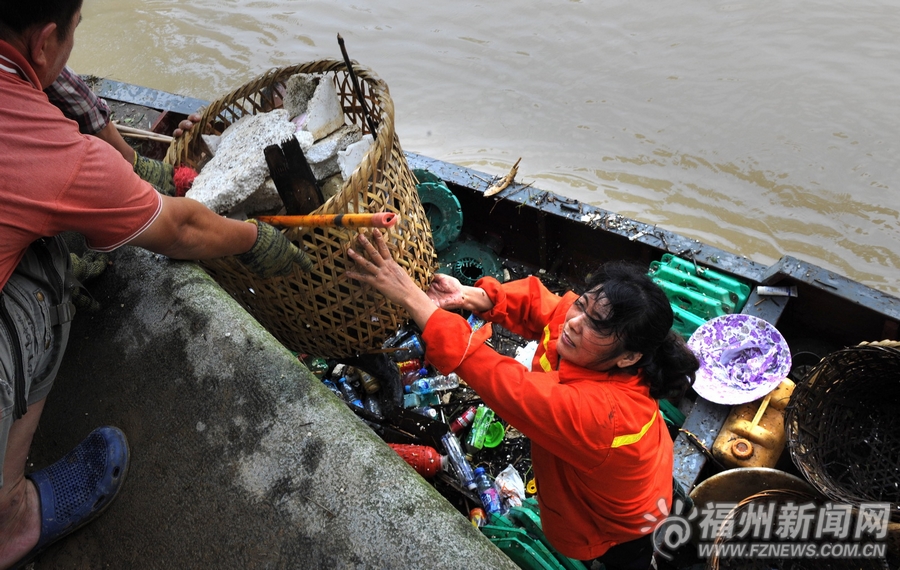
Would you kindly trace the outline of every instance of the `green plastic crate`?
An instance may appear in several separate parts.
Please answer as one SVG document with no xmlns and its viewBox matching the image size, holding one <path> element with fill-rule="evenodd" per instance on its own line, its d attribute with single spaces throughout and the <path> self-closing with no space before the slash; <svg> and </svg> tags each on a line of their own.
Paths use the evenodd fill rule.
<svg viewBox="0 0 900 570">
<path fill-rule="evenodd" d="M 696 292 L 704 296 L 721 302 L 730 312 L 734 312 L 739 299 L 737 294 L 706 280 L 673 267 L 655 261 L 650 263 L 649 273 L 651 277 L 660 279 Z"/>
<path fill-rule="evenodd" d="M 734 278 L 714 270 L 697 266 L 694 262 L 680 258 L 672 254 L 664 254 L 661 259 L 662 263 L 684 272 L 701 278 L 736 294 L 738 300 L 735 304 L 735 312 L 739 312 L 743 307 L 750 295 L 751 291 L 750 286 Z"/>
<path fill-rule="evenodd" d="M 686 340 L 707 320 L 691 313 L 673 304 L 672 303 L 673 317 L 673 329 Z"/>
<path fill-rule="evenodd" d="M 657 284 L 664 292 L 670 303 L 698 316 L 708 320 L 719 316 L 730 314 L 732 311 L 730 307 L 726 306 L 720 301 L 705 296 L 697 292 L 661 279 L 656 278 L 652 278 L 653 282 Z"/>
</svg>

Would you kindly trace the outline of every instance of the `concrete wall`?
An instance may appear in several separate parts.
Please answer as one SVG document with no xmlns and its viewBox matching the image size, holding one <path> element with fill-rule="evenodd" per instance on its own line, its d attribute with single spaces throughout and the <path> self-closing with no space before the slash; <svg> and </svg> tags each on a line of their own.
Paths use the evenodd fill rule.
<svg viewBox="0 0 900 570">
<path fill-rule="evenodd" d="M 120 496 L 99 519 L 52 548 L 37 562 L 35 568 L 397 568 L 435 569 L 516 568 L 514 564 L 407 465 L 195 264 L 175 261 L 127 246 L 113 255 L 114 265 L 88 287 L 103 307 L 99 312 L 77 314 L 67 354 L 35 439 L 31 460 L 36 470 L 59 458 L 97 425 L 116 425 L 126 432 L 132 451 L 130 471 Z"/>
</svg>

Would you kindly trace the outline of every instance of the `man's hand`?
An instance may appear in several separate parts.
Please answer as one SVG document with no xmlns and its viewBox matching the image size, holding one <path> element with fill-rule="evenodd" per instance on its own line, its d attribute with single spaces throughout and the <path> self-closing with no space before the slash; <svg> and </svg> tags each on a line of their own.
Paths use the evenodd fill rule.
<svg viewBox="0 0 900 570">
<path fill-rule="evenodd" d="M 258 229 L 257 238 L 252 248 L 245 253 L 236 256 L 240 262 L 260 277 L 265 278 L 276 276 L 284 276 L 290 274 L 295 263 L 299 265 L 303 271 L 310 271 L 313 267 L 312 261 L 307 254 L 292 243 L 278 230 L 271 225 L 255 220 L 248 220 L 248 222 L 256 224 Z"/>
<path fill-rule="evenodd" d="M 97 277 L 104 272 L 108 264 L 109 255 L 102 253 L 88 250 L 82 257 L 70 252 L 74 276 L 81 284 Z M 81 287 L 77 287 L 72 294 L 72 301 L 78 309 L 86 310 L 92 312 L 100 309 L 100 304 L 95 300 Z"/>
<path fill-rule="evenodd" d="M 174 173 L 174 166 L 152 159 L 142 156 L 135 151 L 134 155 L 133 170 L 138 176 L 152 185 L 162 194 L 169 196 L 175 196 L 175 187 L 173 179 Z"/>
<path fill-rule="evenodd" d="M 179 123 L 177 128 L 173 132 L 173 136 L 177 138 L 182 136 L 188 131 L 192 129 L 194 125 L 198 123 L 201 119 L 201 114 L 193 113 Z"/>
</svg>

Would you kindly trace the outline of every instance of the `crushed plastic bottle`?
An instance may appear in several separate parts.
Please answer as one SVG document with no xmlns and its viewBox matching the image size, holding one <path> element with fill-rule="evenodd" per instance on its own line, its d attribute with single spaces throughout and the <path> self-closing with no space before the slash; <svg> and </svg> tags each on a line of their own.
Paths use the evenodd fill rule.
<svg viewBox="0 0 900 570">
<path fill-rule="evenodd" d="M 501 512 L 501 506 L 499 496 L 483 467 L 477 467 L 474 472 L 475 481 L 479 496 L 483 505 L 484 509 L 488 515 L 488 520 Z"/>
<path fill-rule="evenodd" d="M 408 371 L 401 375 L 401 381 L 404 386 L 409 386 L 417 380 L 423 377 L 427 376 L 428 371 L 424 368 Z"/>
<path fill-rule="evenodd" d="M 346 400 L 348 402 L 352 405 L 362 408 L 365 406 L 356 391 L 348 381 L 346 377 L 343 376 L 338 379 L 338 385 Z"/>
<path fill-rule="evenodd" d="M 343 400 L 344 398 L 344 394 L 332 380 L 326 378 L 322 380 L 323 384 L 327 387 L 340 398 Z"/>
<path fill-rule="evenodd" d="M 474 473 L 471 466 L 468 461 L 456 436 L 451 433 L 447 433 L 442 438 L 442 442 L 446 450 L 449 461 L 460 483 L 470 490 L 476 490 L 477 486 L 474 479 Z"/>
<path fill-rule="evenodd" d="M 367 394 L 364 399 L 364 408 L 370 413 L 378 418 L 383 418 L 383 415 L 381 405 L 377 397 L 371 394 Z"/>
<path fill-rule="evenodd" d="M 459 385 L 459 377 L 454 373 L 445 376 L 439 374 L 429 377 L 418 379 L 409 386 L 411 392 L 418 394 L 428 394 L 437 391 L 443 391 L 457 388 Z"/>
</svg>

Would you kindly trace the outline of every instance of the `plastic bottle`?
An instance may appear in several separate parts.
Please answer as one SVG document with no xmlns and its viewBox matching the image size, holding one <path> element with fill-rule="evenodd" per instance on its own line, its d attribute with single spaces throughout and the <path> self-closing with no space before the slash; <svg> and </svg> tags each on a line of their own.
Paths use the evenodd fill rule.
<svg viewBox="0 0 900 570">
<path fill-rule="evenodd" d="M 446 456 L 442 456 L 437 450 L 429 446 L 413 444 L 397 444 L 389 443 L 388 445 L 422 476 L 427 479 L 432 479 L 439 471 L 447 469 L 447 460 Z"/>
<path fill-rule="evenodd" d="M 459 387 L 459 378 L 454 372 L 446 376 L 438 374 L 427 378 L 421 378 L 410 384 L 410 391 L 417 394 L 428 394 L 435 391 L 440 391 L 453 389 Z"/>
<path fill-rule="evenodd" d="M 471 450 L 479 450 L 483 449 L 485 436 L 490 425 L 494 419 L 494 411 L 484 405 L 480 405 L 476 411 L 476 415 L 466 441 L 466 445 Z"/>
<path fill-rule="evenodd" d="M 411 410 L 412 411 L 427 417 L 431 419 L 437 419 L 438 413 L 436 409 L 432 407 L 428 406 L 419 406 L 421 407 L 416 407 Z"/>
<path fill-rule="evenodd" d="M 367 394 L 364 399 L 364 408 L 370 413 L 379 418 L 383 418 L 382 410 L 381 405 L 377 397 L 371 394 Z"/>
<path fill-rule="evenodd" d="M 447 452 L 449 461 L 459 481 L 470 490 L 476 490 L 477 486 L 474 479 L 474 473 L 471 466 L 466 458 L 461 446 L 456 436 L 451 433 L 447 433 L 442 438 L 442 442 Z"/>
<path fill-rule="evenodd" d="M 424 355 L 424 348 L 420 337 L 417 333 L 412 333 L 403 338 L 394 346 L 395 350 L 392 356 L 395 361 L 403 361 L 413 359 L 421 359 Z"/>
<path fill-rule="evenodd" d="M 359 373 L 360 383 L 365 391 L 369 394 L 373 394 L 379 391 L 381 386 L 378 380 L 373 376 L 365 372 L 360 370 Z"/>
<path fill-rule="evenodd" d="M 488 515 L 488 519 L 500 513 L 501 508 L 499 496 L 483 467 L 477 467 L 474 472 L 474 476 L 478 493 L 484 508 Z"/>
<path fill-rule="evenodd" d="M 463 429 L 471 424 L 476 415 L 477 407 L 475 406 L 471 406 L 460 414 L 460 415 L 453 419 L 449 426 L 452 433 L 457 434 Z"/>
<path fill-rule="evenodd" d="M 414 370 L 408 371 L 402 374 L 401 381 L 404 386 L 409 386 L 421 377 L 425 377 L 427 374 L 427 369 L 423 368 L 419 368 Z"/>
<path fill-rule="evenodd" d="M 419 371 L 422 367 L 422 362 L 418 359 L 414 359 L 410 360 L 404 361 L 397 363 L 398 368 L 402 374 L 413 371 Z"/>
<path fill-rule="evenodd" d="M 338 385 L 345 398 L 350 404 L 361 408 L 364 406 L 362 401 L 353 386 L 348 382 L 346 377 L 343 376 L 338 379 Z"/>
<path fill-rule="evenodd" d="M 340 398 L 344 400 L 344 394 L 332 380 L 325 378 L 322 383 L 327 387 Z"/>
<path fill-rule="evenodd" d="M 475 528 L 480 528 L 487 524 L 487 515 L 483 509 L 477 507 L 470 510 L 469 517 L 470 521 Z"/>
</svg>

